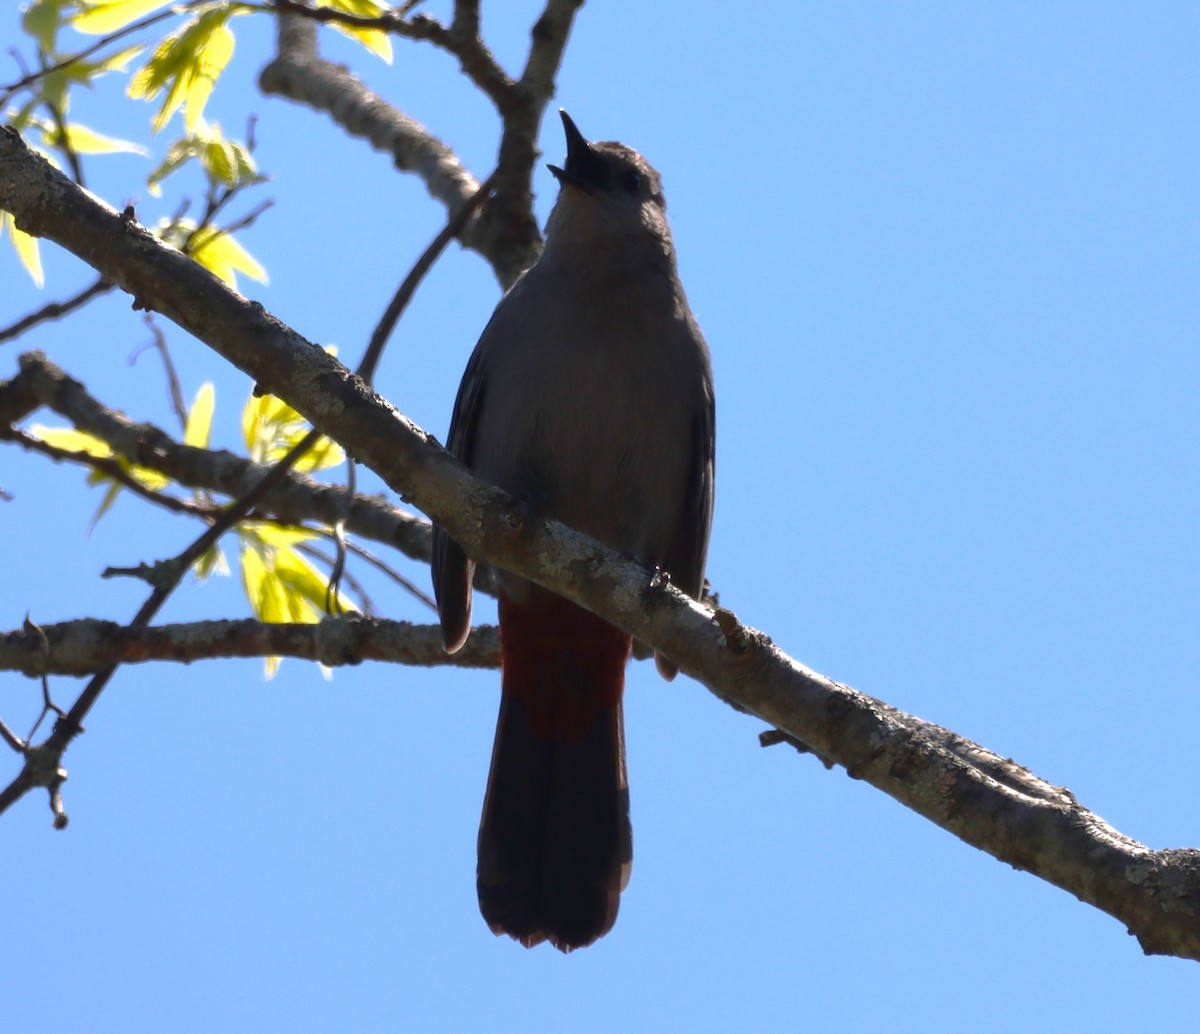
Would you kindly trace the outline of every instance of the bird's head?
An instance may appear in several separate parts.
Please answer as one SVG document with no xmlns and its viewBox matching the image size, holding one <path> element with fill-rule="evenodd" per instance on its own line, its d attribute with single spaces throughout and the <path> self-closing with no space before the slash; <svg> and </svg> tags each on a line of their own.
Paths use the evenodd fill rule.
<svg viewBox="0 0 1200 1034">
<path fill-rule="evenodd" d="M 547 166 L 560 183 L 560 194 L 547 226 L 548 237 L 553 241 L 555 235 L 590 239 L 600 249 L 607 242 L 624 242 L 624 246 L 636 245 L 639 239 L 656 250 L 670 250 L 670 235 L 665 216 L 666 205 L 658 172 L 635 150 L 617 142 L 588 142 L 568 114 L 560 109 L 567 145 L 567 154 L 562 166 Z"/>
</svg>

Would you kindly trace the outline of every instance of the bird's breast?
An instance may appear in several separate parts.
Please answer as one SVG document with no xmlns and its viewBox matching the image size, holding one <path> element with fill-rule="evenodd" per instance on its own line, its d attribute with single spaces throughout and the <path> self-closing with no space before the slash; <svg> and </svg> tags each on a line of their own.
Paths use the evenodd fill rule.
<svg viewBox="0 0 1200 1034">
<path fill-rule="evenodd" d="M 478 423 L 474 465 L 480 475 L 529 500 L 542 515 L 557 518 L 615 548 L 651 562 L 668 547 L 678 525 L 678 507 L 686 492 L 695 408 L 704 390 L 703 348 L 670 308 L 632 310 L 615 302 L 609 306 L 575 305 L 565 319 L 545 309 L 514 320 L 525 332 L 506 334 L 502 325 L 495 353 L 488 356 L 487 394 Z"/>
</svg>

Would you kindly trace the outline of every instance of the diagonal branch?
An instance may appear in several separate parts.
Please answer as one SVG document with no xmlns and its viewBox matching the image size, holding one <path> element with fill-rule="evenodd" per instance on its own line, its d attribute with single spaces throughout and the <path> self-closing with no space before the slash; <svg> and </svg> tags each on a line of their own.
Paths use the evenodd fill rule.
<svg viewBox="0 0 1200 1034">
<path fill-rule="evenodd" d="M 152 424 L 131 422 L 124 414 L 106 407 L 91 395 L 83 384 L 72 378 L 37 351 L 20 356 L 18 376 L 0 384 L 0 426 L 12 426 L 41 406 L 52 408 L 77 428 L 105 441 L 114 452 L 134 464 L 157 471 L 185 487 L 210 491 L 235 498 L 242 495 L 265 476 L 266 468 L 228 451 L 202 449 L 182 444 Z M 350 494 L 341 486 L 324 484 L 294 471 L 266 500 L 264 506 L 284 523 L 299 525 L 311 522 L 332 525 L 345 517 L 347 529 L 358 536 L 391 545 L 415 560 L 428 562 L 432 548 L 429 523 L 377 497 Z"/>
<path fill-rule="evenodd" d="M 93 298 L 112 290 L 114 285 L 103 277 L 99 277 L 90 285 L 72 297 L 59 302 L 50 303 L 24 317 L 7 327 L 0 329 L 0 343 L 17 338 L 25 332 L 40 323 L 59 319 L 84 305 Z"/>
<path fill-rule="evenodd" d="M 457 2 L 450 28 L 427 15 L 405 17 L 393 14 L 366 20 L 314 11 L 293 0 L 276 0 L 276 6 L 294 12 L 278 16 L 277 55 L 260 73 L 259 84 L 264 93 L 283 96 L 329 114 L 348 134 L 369 140 L 376 148 L 391 154 L 397 169 L 418 174 L 433 197 L 451 211 L 473 193 L 478 183 L 449 146 L 416 121 L 373 92 L 345 68 L 319 57 L 315 20 L 335 20 L 390 29 L 406 36 L 427 39 L 455 54 L 472 80 L 493 102 L 501 116 L 502 130 L 495 179 L 495 195 L 460 238 L 489 261 L 501 285 L 506 288 L 538 258 L 542 240 L 532 212 L 532 179 L 541 117 L 554 93 L 554 83 L 577 11 L 583 0 L 548 0 L 532 31 L 530 49 L 521 79 L 514 83 L 502 72 L 480 37 L 478 3 Z"/>
<path fill-rule="evenodd" d="M 42 440 L 20 429 L 0 424 L 0 441 L 11 441 L 30 451 L 42 454 L 57 462 L 77 463 L 101 474 L 106 478 L 117 482 L 137 495 L 173 512 L 202 517 L 210 516 L 213 508 L 201 506 L 191 501 L 182 500 L 150 488 L 139 481 L 114 458 L 94 456 L 88 453 L 63 449 Z"/>
<path fill-rule="evenodd" d="M 376 149 L 390 154 L 397 169 L 419 176 L 432 196 L 451 212 L 475 193 L 479 184 L 451 148 L 427 129 L 373 92 L 346 68 L 320 58 L 317 48 L 316 28 L 311 20 L 293 15 L 277 18 L 277 56 L 260 72 L 259 85 L 264 94 L 282 96 L 327 114 L 350 135 L 369 141 Z M 481 214 L 462 234 L 463 245 L 482 254 L 492 266 L 503 285 L 508 286 L 526 266 L 517 267 Z"/>
<path fill-rule="evenodd" d="M 1136 935 L 1145 951 L 1200 960 L 1200 851 L 1153 850 L 1118 832 L 1064 791 L 976 744 L 812 671 L 782 652 L 762 633 L 741 625 L 728 609 L 712 614 L 633 563 L 555 521 L 531 522 L 521 502 L 474 478 L 427 434 L 389 406 L 330 356 L 99 200 L 82 191 L 25 146 L 14 132 L 0 130 L 0 204 L 25 231 L 58 242 L 132 295 L 142 305 L 159 311 L 290 404 L 438 522 L 477 560 L 505 568 L 554 590 L 645 640 L 734 707 L 760 718 L 979 849 L 1037 875 L 1118 918 Z"/>
</svg>

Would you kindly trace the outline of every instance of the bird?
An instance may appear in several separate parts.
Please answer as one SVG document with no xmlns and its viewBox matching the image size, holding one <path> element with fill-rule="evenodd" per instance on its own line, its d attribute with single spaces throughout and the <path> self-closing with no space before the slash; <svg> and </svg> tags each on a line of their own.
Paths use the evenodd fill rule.
<svg viewBox="0 0 1200 1034">
<path fill-rule="evenodd" d="M 715 402 L 709 351 L 680 282 L 659 174 L 637 151 L 617 142 L 588 142 L 565 110 L 560 112 L 567 144 L 563 166 L 548 165 L 560 189 L 546 224 L 544 251 L 500 301 L 471 355 L 456 398 L 446 447 L 477 476 L 509 492 L 539 518 L 553 518 L 642 563 L 692 598 L 702 598 L 714 498 Z M 477 889 L 480 909 L 490 929 L 530 947 L 548 941 L 564 953 L 588 946 L 612 929 L 633 862 L 622 699 L 632 637 L 594 614 L 527 580 L 496 569 L 501 649 L 501 702 L 478 839 Z M 432 574 L 444 646 L 453 653 L 469 636 L 474 562 L 442 529 L 434 527 Z M 668 680 L 678 665 L 659 654 L 656 666 Z"/>
</svg>

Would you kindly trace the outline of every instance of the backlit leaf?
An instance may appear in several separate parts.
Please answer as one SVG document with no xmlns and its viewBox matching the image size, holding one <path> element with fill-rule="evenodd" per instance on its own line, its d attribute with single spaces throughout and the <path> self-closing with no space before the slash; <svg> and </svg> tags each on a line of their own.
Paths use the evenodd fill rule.
<svg viewBox="0 0 1200 1034">
<path fill-rule="evenodd" d="M 199 448 L 208 448 L 212 422 L 215 406 L 215 390 L 212 382 L 205 382 L 198 391 L 188 412 L 184 435 L 185 444 Z"/>
<path fill-rule="evenodd" d="M 237 277 L 238 272 L 265 284 L 268 280 L 266 270 L 229 233 L 207 227 L 195 235 L 192 242 L 192 258 L 236 290 L 238 286 Z"/>
<path fill-rule="evenodd" d="M 2 212 L 0 216 L 0 222 L 7 231 L 18 258 L 38 288 L 44 287 L 44 276 L 37 239 L 19 229 L 10 213 Z"/>
<path fill-rule="evenodd" d="M 156 134 L 182 105 L 185 109 L 185 128 L 189 133 L 198 122 L 214 85 L 233 53 L 234 37 L 226 22 L 234 13 L 226 3 L 203 9 L 180 29 L 162 40 L 147 63 L 131 76 L 127 91 L 129 97 L 151 101 L 166 93 L 151 125 Z"/>
<path fill-rule="evenodd" d="M 160 8 L 167 6 L 173 0 L 84 0 L 82 8 L 68 23 L 82 34 L 104 35 L 119 29 Z"/>
<path fill-rule="evenodd" d="M 66 143 L 69 149 L 79 154 L 124 153 L 132 153 L 145 156 L 149 153 L 144 148 L 133 142 L 107 136 L 78 123 L 68 123 L 65 127 Z M 57 143 L 58 135 L 56 130 L 49 134 L 48 144 Z"/>
<path fill-rule="evenodd" d="M 198 581 L 205 582 L 212 574 L 229 575 L 229 566 L 224 554 L 218 545 L 215 544 L 210 548 L 193 564 L 193 572 Z"/>
<path fill-rule="evenodd" d="M 390 64 L 392 60 L 392 49 L 389 37 L 383 30 L 358 27 L 334 21 L 330 23 L 333 28 L 361 44 L 370 52 Z M 386 8 L 370 0 L 318 0 L 317 7 L 326 7 L 356 16 L 368 18 L 378 17 L 387 12 Z"/>
<path fill-rule="evenodd" d="M 63 0 L 35 0 L 23 10 L 21 21 L 22 29 L 37 42 L 40 48 L 48 54 L 53 53 L 55 49 L 55 39 L 59 25 Z"/>
</svg>

